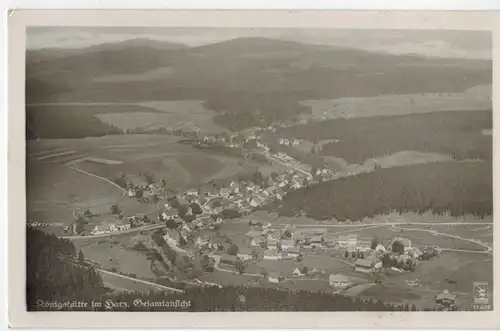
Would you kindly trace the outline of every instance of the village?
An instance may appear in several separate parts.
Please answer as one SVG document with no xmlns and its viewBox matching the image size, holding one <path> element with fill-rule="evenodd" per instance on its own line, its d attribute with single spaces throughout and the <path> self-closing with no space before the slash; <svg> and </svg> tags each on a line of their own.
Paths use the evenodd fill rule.
<svg viewBox="0 0 500 331">
<path fill-rule="evenodd" d="M 279 286 L 288 280 L 309 279 L 324 282 L 333 293 L 340 294 L 365 283 L 378 284 L 382 275 L 415 271 L 419 262 L 435 258 L 441 252 L 438 247 L 413 247 L 410 239 L 395 237 L 382 243 L 375 237 L 361 236 L 355 233 L 343 234 L 329 232 L 327 228 L 298 228 L 292 224 L 279 225 L 258 219 L 244 220 L 268 204 L 279 203 L 287 193 L 334 177 L 336 173 L 329 169 L 316 168 L 313 174 L 310 166 L 301 163 L 283 152 L 273 151 L 259 140 L 259 136 L 252 132 L 248 137 L 242 140 L 242 144 L 235 142 L 236 137 L 206 136 L 198 140 L 197 144 L 230 148 L 243 148 L 254 152 L 257 148 L 263 156 L 282 165 L 284 169 L 266 176 L 257 171 L 243 178 L 233 178 L 214 180 L 176 192 L 170 189 L 162 176 L 156 182 L 151 174 L 147 183 L 135 184 L 123 178 L 117 182 L 123 189 L 125 197 L 146 204 L 150 204 L 153 211 L 136 215 L 124 216 L 118 204 L 112 205 L 107 215 L 93 213 L 89 207 L 82 215 L 75 214 L 76 219 L 72 229 L 65 227 L 65 233 L 72 233 L 74 237 L 105 237 L 138 231 L 142 232 L 153 231 L 160 233 L 167 246 L 193 260 L 198 256 L 206 256 L 209 261 L 204 269 L 230 273 L 235 277 L 247 275 L 259 276 L 260 281 Z M 244 228 L 235 240 L 234 234 L 225 234 L 225 225 L 243 222 Z M 299 140 L 288 140 L 280 138 L 278 143 L 290 146 L 298 144 Z M 342 268 L 327 268 L 329 261 L 341 261 Z M 445 304 L 447 310 L 455 305 L 455 299 Z"/>
</svg>

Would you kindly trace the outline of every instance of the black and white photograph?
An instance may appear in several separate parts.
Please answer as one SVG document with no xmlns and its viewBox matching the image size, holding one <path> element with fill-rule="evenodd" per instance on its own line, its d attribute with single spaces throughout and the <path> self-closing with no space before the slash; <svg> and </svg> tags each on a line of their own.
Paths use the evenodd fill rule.
<svg viewBox="0 0 500 331">
<path fill-rule="evenodd" d="M 26 311 L 181 312 L 338 312 L 493 311 L 493 240 L 493 43 L 491 31 L 449 30 L 223 27 L 58 26 L 29 26 L 26 30 L 25 88 L 26 138 Z"/>
</svg>

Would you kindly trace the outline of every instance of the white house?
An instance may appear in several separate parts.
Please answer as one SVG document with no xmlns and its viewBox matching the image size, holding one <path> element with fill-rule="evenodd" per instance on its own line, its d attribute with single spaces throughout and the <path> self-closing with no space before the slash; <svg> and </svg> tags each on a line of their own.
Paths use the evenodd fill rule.
<svg viewBox="0 0 500 331">
<path fill-rule="evenodd" d="M 210 240 L 209 240 L 210 238 L 206 236 L 199 236 L 196 241 L 195 244 L 199 247 L 203 247 L 208 245 Z"/>
<path fill-rule="evenodd" d="M 121 225 L 118 225 L 118 230 L 121 231 L 127 230 L 131 228 L 131 225 L 129 224 L 125 224 Z"/>
<path fill-rule="evenodd" d="M 268 249 L 271 250 L 277 250 L 278 248 L 278 241 L 274 239 L 268 239 L 267 244 Z"/>
<path fill-rule="evenodd" d="M 245 261 L 251 260 L 252 258 L 252 256 L 248 254 L 237 254 L 237 256 L 240 260 Z"/>
<path fill-rule="evenodd" d="M 290 239 L 286 239 L 288 240 L 282 240 L 281 245 L 282 250 L 287 250 L 291 248 L 295 247 L 294 242 L 294 240 Z"/>
<path fill-rule="evenodd" d="M 226 188 L 224 187 L 220 189 L 220 196 L 225 197 L 225 198 L 229 197 L 230 193 L 230 192 L 229 188 Z"/>
<path fill-rule="evenodd" d="M 378 244 L 375 249 L 376 252 L 380 253 L 384 253 L 386 252 L 386 248 L 381 244 Z"/>
<path fill-rule="evenodd" d="M 297 268 L 295 268 L 292 273 L 294 276 L 303 276 L 304 274 Z"/>
<path fill-rule="evenodd" d="M 272 284 L 279 284 L 279 279 L 275 277 L 269 276 L 268 278 L 268 282 Z"/>
<path fill-rule="evenodd" d="M 345 289 L 350 286 L 349 278 L 346 276 L 338 274 L 331 274 L 329 277 L 329 285 L 334 288 L 337 289 Z"/>
<path fill-rule="evenodd" d="M 197 189 L 191 188 L 193 189 L 188 189 L 186 193 L 188 195 L 186 196 L 193 197 L 198 197 L 199 195 L 199 193 Z"/>
<path fill-rule="evenodd" d="M 91 232 L 92 235 L 96 235 L 103 234 L 105 233 L 104 229 L 99 228 L 97 224 Z"/>
<path fill-rule="evenodd" d="M 257 197 L 253 197 L 250 201 L 250 203 L 249 203 L 251 207 L 257 207 L 262 203 L 262 199 L 261 199 Z"/>
</svg>

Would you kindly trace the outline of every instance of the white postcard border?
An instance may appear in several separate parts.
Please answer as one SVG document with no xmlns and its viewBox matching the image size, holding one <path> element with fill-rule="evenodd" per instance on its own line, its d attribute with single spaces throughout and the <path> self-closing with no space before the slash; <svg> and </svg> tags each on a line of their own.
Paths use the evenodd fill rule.
<svg viewBox="0 0 500 331">
<path fill-rule="evenodd" d="M 261 312 L 158 313 L 136 312 L 132 313 L 110 312 L 25 312 L 25 223 L 26 217 L 25 184 L 25 120 L 24 101 L 25 71 L 25 26 L 161 26 L 184 27 L 269 27 L 383 29 L 414 29 L 489 30 L 494 31 L 494 58 L 500 58 L 500 16 L 497 12 L 447 11 L 434 12 L 412 11 L 289 11 L 278 10 L 224 11 L 179 10 L 173 11 L 123 10 L 16 10 L 8 17 L 8 122 L 9 126 L 8 141 L 8 294 L 9 324 L 14 327 L 41 328 L 63 327 L 68 328 L 116 327 L 139 328 L 155 327 L 168 328 L 372 328 L 434 328 L 479 329 L 500 327 L 500 293 L 498 285 L 494 287 L 494 311 L 482 312 L 408 312 L 394 313 L 360 312 Z M 500 92 L 498 86 L 499 61 L 494 61 L 494 110 L 498 107 Z M 495 281 L 499 280 L 499 247 L 494 244 L 494 269 Z M 494 143 L 494 165 L 498 164 L 500 145 Z M 494 175 L 494 197 L 499 195 L 500 184 Z M 493 128 L 500 126 L 500 117 L 493 112 Z M 498 238 L 500 228 L 494 225 L 494 238 Z M 498 213 L 499 201 L 494 202 L 494 215 Z M 498 137 L 494 134 L 494 142 Z"/>
</svg>

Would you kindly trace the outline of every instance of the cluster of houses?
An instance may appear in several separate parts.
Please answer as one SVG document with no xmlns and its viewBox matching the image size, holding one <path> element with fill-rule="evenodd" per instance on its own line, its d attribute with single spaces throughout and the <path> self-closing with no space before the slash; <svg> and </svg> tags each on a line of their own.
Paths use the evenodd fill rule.
<svg viewBox="0 0 500 331">
<path fill-rule="evenodd" d="M 109 234 L 115 232 L 123 231 L 128 230 L 133 226 L 130 222 L 121 222 L 117 221 L 116 223 L 104 223 L 98 224 L 93 226 L 93 228 L 90 232 L 91 235 L 98 235 Z"/>
<path fill-rule="evenodd" d="M 224 209 L 250 210 L 271 201 L 282 200 L 288 191 L 298 189 L 304 186 L 304 181 L 302 176 L 294 170 L 291 170 L 275 177 L 270 177 L 264 180 L 259 184 L 248 180 L 220 180 L 201 185 L 197 188 L 191 188 L 176 197 L 178 201 L 182 200 L 186 200 L 190 203 L 195 203 L 201 206 L 204 214 L 211 215 L 216 215 L 221 214 Z"/>
<path fill-rule="evenodd" d="M 279 138 L 278 140 L 280 145 L 283 145 L 289 147 L 294 147 L 298 146 L 301 142 L 301 140 L 297 139 L 291 139 L 283 138 Z"/>
</svg>

